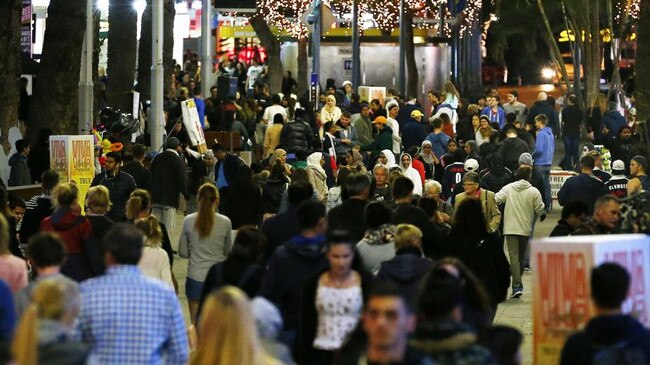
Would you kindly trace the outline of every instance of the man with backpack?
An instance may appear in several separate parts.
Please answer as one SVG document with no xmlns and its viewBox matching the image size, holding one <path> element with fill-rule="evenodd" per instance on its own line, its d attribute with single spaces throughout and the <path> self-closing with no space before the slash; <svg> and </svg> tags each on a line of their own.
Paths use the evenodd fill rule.
<svg viewBox="0 0 650 365">
<path fill-rule="evenodd" d="M 561 356 L 561 365 L 614 364 L 650 364 L 650 331 L 633 317 L 622 313 L 622 305 L 628 294 L 630 282 L 630 276 L 626 269 L 614 263 L 605 263 L 591 270 L 591 297 L 594 304 L 596 316 L 589 321 L 584 330 L 569 337 L 564 346 Z"/>
</svg>

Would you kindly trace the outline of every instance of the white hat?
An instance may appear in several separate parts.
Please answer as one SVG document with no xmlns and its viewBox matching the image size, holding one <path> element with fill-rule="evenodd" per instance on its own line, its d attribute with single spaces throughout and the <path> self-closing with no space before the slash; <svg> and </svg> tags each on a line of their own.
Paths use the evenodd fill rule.
<svg viewBox="0 0 650 365">
<path fill-rule="evenodd" d="M 386 104 L 385 108 L 387 111 L 394 105 L 399 107 L 399 105 L 397 101 L 393 100 L 392 100 L 387 103 Z"/>
<path fill-rule="evenodd" d="M 342 83 L 342 87 L 346 86 L 344 85 L 348 85 L 352 86 L 352 85 L 351 81 L 347 80 L 346 80 Z"/>
<path fill-rule="evenodd" d="M 470 172 L 477 172 L 477 171 L 479 167 L 478 161 L 475 159 L 469 158 L 471 159 L 467 159 L 464 163 L 464 167 L 465 171 Z"/>
<path fill-rule="evenodd" d="M 633 107 L 629 109 L 628 112 L 631 115 L 636 116 L 637 112 L 636 108 L 634 107 Z"/>
<path fill-rule="evenodd" d="M 625 165 L 623 161 L 621 160 L 614 160 L 612 164 L 612 170 L 615 171 L 625 171 Z"/>
</svg>

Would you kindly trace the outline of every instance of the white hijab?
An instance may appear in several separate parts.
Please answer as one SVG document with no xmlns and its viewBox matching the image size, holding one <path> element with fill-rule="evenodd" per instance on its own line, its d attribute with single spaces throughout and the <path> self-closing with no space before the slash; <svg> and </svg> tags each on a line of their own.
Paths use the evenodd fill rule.
<svg viewBox="0 0 650 365">
<path fill-rule="evenodd" d="M 392 167 L 397 166 L 396 162 L 395 161 L 395 157 L 393 151 L 389 149 L 386 149 L 381 151 L 381 153 L 387 158 L 387 162 L 386 165 L 389 169 Z"/>
<path fill-rule="evenodd" d="M 308 156 L 307 161 L 307 168 L 311 168 L 315 170 L 321 174 L 325 177 L 327 176 L 325 171 L 321 165 L 320 162 L 322 160 L 323 156 L 322 152 L 315 152 Z"/>
<path fill-rule="evenodd" d="M 412 167 L 412 163 L 413 159 L 408 153 L 403 153 L 400 157 L 400 162 L 399 166 L 401 167 L 403 171 L 405 176 L 407 177 L 413 182 L 414 186 L 413 194 L 422 196 L 422 180 L 419 172 Z M 409 160 L 409 165 L 405 168 L 401 163 L 404 156 L 408 156 Z"/>
</svg>

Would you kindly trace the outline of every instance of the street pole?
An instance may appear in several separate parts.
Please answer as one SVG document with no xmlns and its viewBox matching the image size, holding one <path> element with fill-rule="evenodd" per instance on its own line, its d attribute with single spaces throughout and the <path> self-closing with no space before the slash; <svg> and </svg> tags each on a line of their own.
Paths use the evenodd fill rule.
<svg viewBox="0 0 650 365">
<path fill-rule="evenodd" d="M 360 40 L 359 17 L 359 0 L 353 0 L 352 17 L 352 81 L 353 87 L 356 91 L 360 85 Z"/>
<path fill-rule="evenodd" d="M 94 98 L 93 91 L 93 41 L 94 37 L 93 26 L 94 22 L 93 13 L 93 0 L 86 0 L 86 26 L 83 45 L 82 44 L 81 69 L 79 84 L 79 91 L 78 134 L 84 134 L 91 131 L 93 124 L 93 104 Z"/>
<path fill-rule="evenodd" d="M 210 89 L 212 85 L 212 71 L 211 42 L 211 19 L 212 9 L 211 0 L 202 0 L 201 31 L 201 42 L 202 46 L 201 51 L 201 93 L 203 98 L 207 98 L 210 94 Z M 191 89 L 190 92 L 194 92 Z"/>
<path fill-rule="evenodd" d="M 312 69 L 310 81 L 310 100 L 313 104 L 314 111 L 316 111 L 318 107 L 320 88 L 320 49 L 321 27 L 321 9 L 322 5 L 321 0 L 314 0 L 311 14 L 308 15 L 307 20 L 313 25 L 312 34 L 312 42 L 311 46 L 312 56 Z"/>
<path fill-rule="evenodd" d="M 163 74 L 164 70 L 163 65 L 163 0 L 152 0 L 152 53 L 151 82 L 151 110 L 149 114 L 150 118 L 149 122 L 151 138 L 151 149 L 154 151 L 160 151 L 163 144 L 163 125 L 164 121 L 163 108 Z"/>
<path fill-rule="evenodd" d="M 400 0 L 399 11 L 400 15 L 399 24 L 400 31 L 399 32 L 399 91 L 404 97 L 406 94 L 406 73 L 405 54 L 406 34 L 405 30 L 407 25 L 404 18 L 405 10 L 405 0 Z"/>
</svg>

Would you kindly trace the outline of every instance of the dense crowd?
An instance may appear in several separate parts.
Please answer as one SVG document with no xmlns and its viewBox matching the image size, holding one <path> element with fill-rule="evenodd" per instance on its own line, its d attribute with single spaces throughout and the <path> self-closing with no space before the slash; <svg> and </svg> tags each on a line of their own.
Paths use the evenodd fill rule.
<svg viewBox="0 0 650 365">
<path fill-rule="evenodd" d="M 262 65 L 222 62 L 219 70 L 239 79 L 239 95 L 221 99 L 215 86 L 204 100 L 194 78 L 201 74 L 190 58 L 175 70 L 174 84 L 165 108 L 170 122 L 164 150 L 155 154 L 139 143 L 96 157 L 97 173 L 82 203 L 76 182 L 59 182 L 59 175 L 48 167 L 47 130 L 31 150 L 29 141 L 19 140 L 9 185 L 39 182 L 43 191 L 26 202 L 0 186 L 0 334 L 5 363 L 12 357 L 20 364 L 144 363 L 203 364 L 519 364 L 522 336 L 517 329 L 492 325 L 498 304 L 523 294 L 522 276 L 529 268 L 529 244 L 536 222 L 552 210 L 550 178 L 557 138 L 564 138 L 566 154 L 560 165 L 580 172 L 567 180 L 557 194 L 563 213 L 551 236 L 619 233 L 621 216 L 618 198 L 650 189 L 649 168 L 632 119 L 598 105 L 585 113 L 577 108 L 574 95 L 567 95 L 562 109 L 543 92 L 530 108 L 519 101 L 517 91 L 508 92 L 506 104 L 494 88 L 473 103 L 461 97 L 451 82 L 427 95 L 430 108 L 423 109 L 415 97 L 402 97 L 390 88 L 384 100 L 361 101 L 350 82 L 328 82 L 315 109 L 306 98 L 296 99 L 296 83 L 287 72 L 281 94 L 269 95 Z M 620 311 L 629 285 L 629 275 L 618 265 L 604 264 L 591 271 L 592 298 L 598 315 L 587 328 L 567 341 L 562 363 L 588 364 L 599 349 L 624 342 L 650 360 L 650 333 Z M 179 102 L 188 97 L 191 89 L 205 130 L 240 131 L 242 149 L 254 151 L 251 165 L 218 142 L 201 154 L 193 147 L 180 117 Z M 171 269 L 177 257 L 189 259 L 186 280 L 180 284 Z M 178 297 L 179 284 L 184 285 L 191 323 L 185 323 Z M 605 171 L 603 155 L 593 144 L 604 144 L 612 154 L 611 175 Z M 592 141 L 579 150 L 581 128 Z M 179 213 L 185 214 L 182 225 L 175 224 Z M 596 332 L 600 347 L 591 344 Z"/>
</svg>

